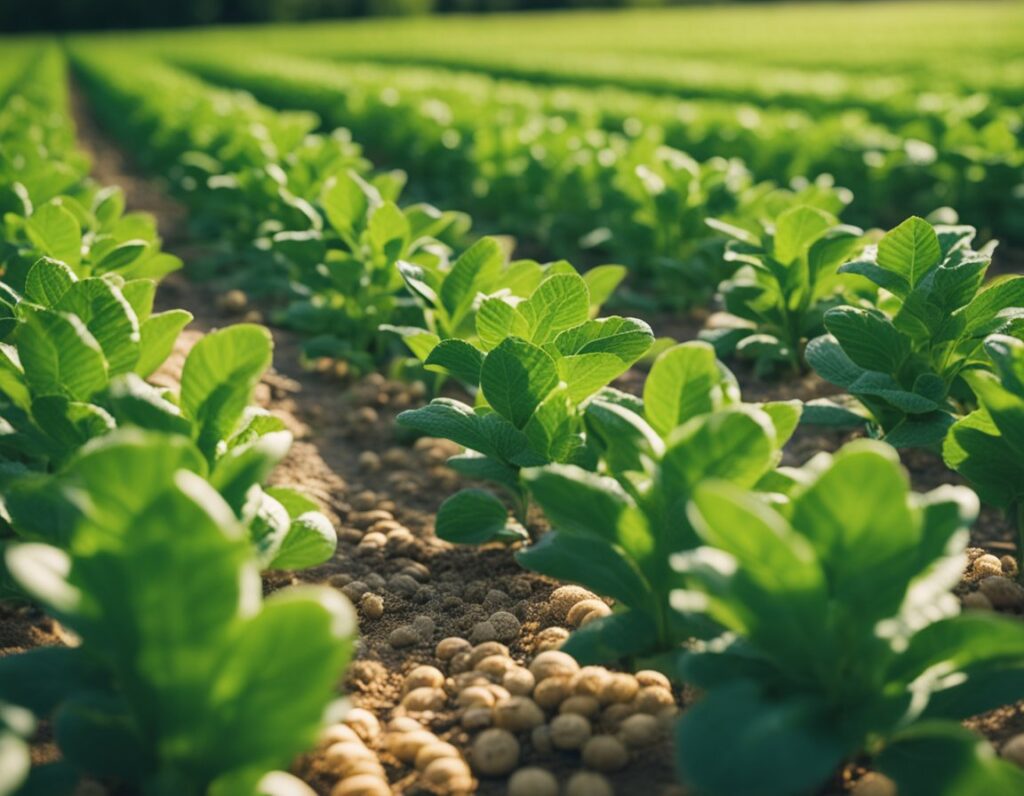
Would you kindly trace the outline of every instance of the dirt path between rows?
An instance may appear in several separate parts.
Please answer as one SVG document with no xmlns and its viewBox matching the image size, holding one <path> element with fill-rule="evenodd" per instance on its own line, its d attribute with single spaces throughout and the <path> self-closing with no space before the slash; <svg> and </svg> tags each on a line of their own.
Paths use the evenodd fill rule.
<svg viewBox="0 0 1024 796">
<path fill-rule="evenodd" d="M 299 337 L 272 327 L 275 344 L 274 365 L 258 389 L 257 401 L 284 419 L 296 437 L 290 454 L 274 473 L 273 481 L 304 488 L 318 499 L 339 530 L 338 552 L 330 562 L 309 571 L 266 578 L 267 590 L 295 582 L 327 583 L 345 592 L 360 608 L 360 645 L 343 687 L 355 705 L 372 711 L 382 724 L 406 711 L 400 707 L 406 673 L 423 663 L 449 671 L 435 655 L 435 643 L 449 636 L 470 637 L 494 612 L 508 612 L 519 622 L 518 632 L 504 640 L 513 659 L 524 663 L 546 637 L 543 630 L 564 625 L 564 617 L 553 615 L 550 597 L 557 583 L 521 571 L 507 550 L 496 548 L 454 548 L 433 536 L 433 517 L 441 501 L 457 487 L 457 479 L 443 464 L 452 447 L 426 439 L 411 445 L 397 438 L 394 417 L 400 411 L 423 400 L 418 388 L 373 376 L 349 385 L 326 370 L 303 367 Z M 158 181 L 145 179 L 96 126 L 80 93 L 74 91 L 73 104 L 81 146 L 93 156 L 95 177 L 104 184 L 120 185 L 126 191 L 128 208 L 155 214 L 168 250 L 186 260 L 186 270 L 164 281 L 156 297 L 160 308 L 185 307 L 196 316 L 158 377 L 168 383 L 177 380 L 186 352 L 204 332 L 243 320 L 262 321 L 258 308 L 236 306 L 232 313 L 225 308 L 223 285 L 188 281 L 188 265 L 203 258 L 203 247 L 188 238 L 187 214 Z M 618 793 L 678 794 L 668 740 L 633 751 L 628 766 L 608 776 Z M 0 609 L 0 654 L 61 641 L 56 625 L 33 608 Z M 450 698 L 445 705 L 415 715 L 424 726 L 465 753 L 472 736 L 460 723 L 461 712 Z M 582 767 L 577 753 L 536 749 L 526 734 L 519 765 L 539 764 L 564 782 Z M 423 792 L 423 776 L 379 744 L 373 744 L 395 794 Z M 748 400 L 813 395 L 822 389 L 813 379 L 787 385 L 756 383 L 740 370 Z M 787 463 L 800 464 L 817 450 L 837 448 L 844 438 L 802 430 L 787 452 Z M 997 740 L 1024 729 L 1024 712 L 1019 705 L 989 716 L 978 725 Z M 301 762 L 298 769 L 320 794 L 329 794 L 336 780 L 321 753 Z M 909 460 L 917 488 L 930 488 L 950 477 L 933 459 Z M 998 517 L 988 517 L 980 536 L 999 549 L 1006 531 Z M 506 793 L 505 779 L 482 778 L 475 793 Z M 56 752 L 44 736 L 34 750 L 37 761 L 52 759 Z M 826 794 L 840 793 L 850 783 L 839 777 Z"/>
</svg>

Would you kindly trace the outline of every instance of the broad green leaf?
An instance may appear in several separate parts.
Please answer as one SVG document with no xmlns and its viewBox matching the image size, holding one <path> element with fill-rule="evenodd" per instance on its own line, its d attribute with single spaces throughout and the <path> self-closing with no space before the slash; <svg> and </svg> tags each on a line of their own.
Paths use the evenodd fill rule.
<svg viewBox="0 0 1024 796">
<path fill-rule="evenodd" d="M 536 408 L 557 385 L 559 381 L 556 364 L 545 351 L 520 338 L 507 338 L 497 347 L 488 353 L 483 362 L 480 378 L 482 392 L 490 405 L 500 414 L 519 428 L 525 426 Z"/>
<path fill-rule="evenodd" d="M 178 434 L 191 438 L 193 426 L 189 420 L 181 415 L 181 409 L 165 397 L 161 390 L 147 383 L 136 374 L 129 373 L 112 380 L 107 393 L 108 405 L 121 427 L 133 425 L 147 430 Z"/>
<path fill-rule="evenodd" d="M 453 326 L 457 326 L 470 308 L 475 297 L 479 293 L 491 292 L 493 281 L 500 271 L 505 259 L 504 253 L 496 239 L 484 237 L 468 249 L 454 262 L 441 287 L 440 299 L 447 312 Z"/>
<path fill-rule="evenodd" d="M 25 308 L 23 312 L 25 321 L 18 328 L 16 339 L 26 381 L 35 395 L 65 395 L 74 400 L 86 400 L 106 386 L 108 379 L 107 363 L 100 345 L 82 322 L 75 315 L 44 309 Z"/>
<path fill-rule="evenodd" d="M 612 353 L 604 352 L 591 352 L 560 357 L 556 362 L 560 379 L 566 383 L 572 401 L 578 403 L 592 395 L 621 375 L 629 368 L 629 362 Z"/>
<path fill-rule="evenodd" d="M 108 433 L 117 427 L 114 418 L 103 408 L 92 404 L 72 401 L 61 395 L 40 396 L 32 403 L 32 416 L 37 425 L 50 437 L 57 441 L 64 450 L 69 453 L 80 447 L 90 440 Z"/>
<path fill-rule="evenodd" d="M 507 508 L 490 492 L 476 489 L 467 489 L 459 492 L 444 501 L 438 511 L 435 522 L 435 531 L 439 537 L 448 541 L 463 544 L 480 544 L 493 541 L 514 542 L 526 538 L 526 533 L 517 523 L 510 519 Z"/>
<path fill-rule="evenodd" d="M 308 511 L 293 519 L 279 551 L 269 564 L 271 569 L 304 569 L 324 563 L 332 557 L 338 544 L 336 532 L 327 517 L 318 511 Z"/>
<path fill-rule="evenodd" d="M 826 328 L 838 341 L 846 355 L 857 365 L 863 368 L 888 373 L 895 373 L 910 354 L 908 341 L 882 313 L 853 307 L 837 307 L 825 313 L 824 320 Z"/>
<path fill-rule="evenodd" d="M 480 383 L 481 370 L 485 356 L 476 348 L 463 340 L 452 338 L 443 340 L 431 351 L 424 362 L 428 369 L 443 369 L 468 386 L 475 387 Z"/>
<path fill-rule="evenodd" d="M 655 362 L 644 384 L 644 405 L 646 418 L 658 433 L 665 437 L 674 429 L 695 416 L 713 411 L 721 406 L 724 396 L 721 386 L 722 376 L 713 349 L 709 344 L 701 342 L 688 342 L 676 346 L 662 353 Z"/>
<path fill-rule="evenodd" d="M 591 314 L 595 314 L 598 309 L 608 300 L 627 274 L 627 270 L 624 266 L 607 264 L 609 265 L 600 265 L 589 269 L 583 275 L 589 291 L 591 307 Z"/>
<path fill-rule="evenodd" d="M 794 697 L 788 700 L 774 700 L 761 693 L 753 682 L 740 681 L 734 684 L 713 690 L 685 712 L 676 731 L 676 759 L 683 781 L 703 792 L 765 796 L 785 796 L 816 792 L 849 751 L 824 707 L 812 697 Z"/>
<path fill-rule="evenodd" d="M 32 266 L 27 274 L 25 286 L 25 298 L 44 307 L 55 308 L 62 297 L 77 279 L 73 271 L 67 264 L 49 257 L 43 257 Z"/>
<path fill-rule="evenodd" d="M 876 767 L 895 782 L 901 796 L 933 796 L 938 793 L 951 794 L 1011 794 L 1024 790 L 1024 771 L 1007 761 L 1000 760 L 989 742 L 955 722 L 924 722 L 910 727 L 895 737 L 874 760 Z"/>
<path fill-rule="evenodd" d="M 369 219 L 367 227 L 370 241 L 375 250 L 382 253 L 391 261 L 395 261 L 401 256 L 408 244 L 410 232 L 409 224 L 401 210 L 392 202 L 386 202 L 374 210 Z"/>
<path fill-rule="evenodd" d="M 644 322 L 637 319 L 612 316 L 607 318 L 592 320 L 562 332 L 555 339 L 553 345 L 556 350 L 563 355 L 598 353 L 608 353 L 613 354 L 629 365 L 635 362 L 649 349 L 654 340 L 649 326 Z"/>
<path fill-rule="evenodd" d="M 809 247 L 836 223 L 836 219 L 824 211 L 808 206 L 796 206 L 785 211 L 777 218 L 774 236 L 774 256 L 780 263 L 789 264 L 806 254 Z"/>
<path fill-rule="evenodd" d="M 133 370 L 143 377 L 149 376 L 160 367 L 170 354 L 182 329 L 192 321 L 193 317 L 191 313 L 180 309 L 174 309 L 163 312 L 152 314 L 140 325 L 140 351 L 138 360 Z"/>
<path fill-rule="evenodd" d="M 608 596 L 627 606 L 649 611 L 655 598 L 637 565 L 618 547 L 591 535 L 575 534 L 560 530 L 546 533 L 539 542 L 516 553 L 516 560 L 526 569 L 563 581 L 578 583 L 599 594 Z M 582 561 L 588 562 L 584 568 L 579 565 Z"/>
<path fill-rule="evenodd" d="M 109 376 L 115 376 L 133 369 L 139 357 L 140 347 L 140 334 L 138 320 L 133 310 L 118 288 L 104 279 L 90 278 L 74 282 L 64 293 L 55 309 L 76 315 L 85 325 L 99 344 L 107 361 Z"/>
<path fill-rule="evenodd" d="M 810 341 L 805 349 L 805 357 L 809 365 L 825 380 L 835 385 L 848 389 L 865 374 L 864 369 L 857 365 L 847 354 L 834 336 L 830 335 L 823 335 Z"/>
<path fill-rule="evenodd" d="M 582 665 L 603 664 L 657 651 L 659 641 L 657 628 L 650 615 L 641 611 L 627 610 L 593 620 L 574 631 L 558 649 L 570 655 Z"/>
<path fill-rule="evenodd" d="M 356 619 L 354 608 L 336 590 L 325 587 L 304 586 L 283 590 L 266 600 L 258 614 L 244 624 L 210 685 L 212 700 L 206 708 L 207 726 L 191 735 L 193 747 L 214 770 L 228 770 L 245 765 L 264 765 L 264 770 L 287 766 L 295 756 L 315 742 L 325 707 L 335 695 L 338 680 L 353 653 Z M 297 677 L 303 686 L 296 690 Z"/>
<path fill-rule="evenodd" d="M 198 444 L 208 458 L 213 456 L 219 442 L 227 437 L 235 427 L 251 397 L 252 391 L 265 370 L 270 366 L 272 358 L 272 338 L 265 328 L 249 324 L 239 324 L 207 335 L 193 346 L 183 368 L 181 382 L 181 404 L 184 414 L 196 422 L 196 433 Z"/>
<path fill-rule="evenodd" d="M 477 333 L 485 350 L 490 350 L 496 347 L 506 338 L 512 336 L 523 338 L 528 337 L 530 330 L 527 322 L 519 312 L 507 302 L 500 298 L 488 298 L 482 302 L 476 316 L 476 327 Z"/>
<path fill-rule="evenodd" d="M 886 234 L 878 244 L 877 262 L 879 266 L 900 276 L 912 288 L 940 261 L 941 253 L 938 236 L 930 223 L 914 215 Z"/>
<path fill-rule="evenodd" d="M 396 417 L 399 424 L 415 429 L 429 436 L 448 439 L 468 449 L 508 461 L 529 445 L 525 434 L 499 415 L 477 413 L 472 408 L 453 399 L 440 398 L 421 408 L 403 412 Z"/>
<path fill-rule="evenodd" d="M 550 341 L 560 332 L 585 322 L 589 318 L 590 296 L 585 280 L 577 274 L 556 274 L 546 278 L 528 298 L 517 306 L 517 310 L 526 321 L 530 332 L 529 338 L 531 342 L 542 345 Z"/>
<path fill-rule="evenodd" d="M 51 202 L 39 207 L 28 220 L 26 230 L 32 242 L 43 254 L 66 263 L 74 269 L 78 267 L 81 261 L 82 234 L 79 222 L 68 209 L 55 202 Z"/>
<path fill-rule="evenodd" d="M 145 254 L 152 247 L 146 240 L 129 240 L 119 244 L 107 253 L 103 257 L 95 266 L 95 273 L 101 274 L 126 268 Z"/>
</svg>

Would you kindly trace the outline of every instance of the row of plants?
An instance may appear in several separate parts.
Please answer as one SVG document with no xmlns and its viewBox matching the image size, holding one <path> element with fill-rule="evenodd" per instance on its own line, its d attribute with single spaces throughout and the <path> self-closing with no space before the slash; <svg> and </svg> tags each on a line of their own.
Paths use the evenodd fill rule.
<svg viewBox="0 0 1024 796">
<path fill-rule="evenodd" d="M 495 23 L 467 18 L 436 23 L 436 36 L 430 35 L 430 23 L 299 26 L 266 28 L 258 34 L 261 47 L 340 58 L 385 59 L 399 63 L 431 63 L 527 79 L 537 83 L 611 84 L 684 97 L 709 97 L 801 108 L 819 113 L 853 106 L 866 107 L 880 121 L 900 123 L 953 106 L 971 94 L 979 94 L 991 106 L 1020 101 L 1021 64 L 1014 37 L 1019 28 L 1019 17 L 1004 12 L 1001 23 L 981 9 L 965 10 L 958 23 L 948 10 L 923 9 L 882 32 L 879 8 L 870 21 L 847 9 L 836 9 L 846 19 L 836 24 L 846 30 L 861 27 L 864 39 L 857 53 L 828 47 L 828 34 L 808 12 L 792 9 L 752 22 L 756 9 L 744 10 L 728 23 L 692 10 L 667 16 L 555 17 L 538 26 L 529 17 Z M 251 31 L 220 29 L 187 37 L 205 48 L 243 45 L 255 39 Z M 185 37 L 162 34 L 148 38 L 147 44 L 181 43 Z M 887 32 L 894 36 L 887 45 L 869 45 Z M 966 42 L 974 40 L 988 47 L 983 55 Z M 868 54 L 867 63 L 857 63 L 858 57 Z"/>
<path fill-rule="evenodd" d="M 418 318 L 417 325 L 388 325 L 430 369 L 463 382 L 473 405 L 441 397 L 399 419 L 421 433 L 450 438 L 468 450 L 451 461 L 458 472 L 502 487 L 512 507 L 485 490 L 463 490 L 438 511 L 437 532 L 454 542 L 522 541 L 528 538 L 533 504 L 554 528 L 516 554 L 523 566 L 616 599 L 616 612 L 577 631 L 565 647 L 583 662 L 624 659 L 673 667 L 681 646 L 684 677 L 706 691 L 678 728 L 680 769 L 685 780 L 711 792 L 791 793 L 819 785 L 845 759 L 866 755 L 908 794 L 940 792 L 952 782 L 980 792 L 1012 792 L 1024 777 L 957 722 L 1014 700 L 1024 689 L 1024 626 L 993 615 L 959 615 L 959 601 L 950 594 L 966 563 L 964 551 L 978 501 L 968 489 L 945 487 L 923 496 L 912 493 L 891 447 L 878 441 L 859 442 L 798 468 L 779 468 L 782 448 L 805 413 L 873 421 L 874 432 L 892 434 L 876 396 L 906 414 L 928 414 L 900 393 L 925 396 L 951 419 L 924 443 L 944 446 L 949 460 L 1001 504 L 1019 506 L 1011 474 L 992 455 L 1017 450 L 1022 356 L 1015 321 L 1020 309 L 1018 278 L 982 285 L 991 249 L 971 250 L 972 230 L 911 219 L 874 244 L 816 207 L 784 207 L 758 231 L 716 223 L 739 238 L 728 255 L 739 266 L 730 309 L 745 305 L 751 311 L 729 344 L 772 365 L 812 360 L 818 333 L 866 373 L 854 382 L 865 409 L 818 404 L 806 410 L 797 402 L 746 403 L 710 342 L 685 343 L 662 352 L 648 373 L 641 398 L 615 390 L 609 384 L 652 349 L 654 335 L 641 319 L 599 314 L 624 272 L 614 267 L 579 273 L 566 263 L 511 262 L 498 241 L 484 238 L 455 257 L 388 262 Z M 372 179 L 355 173 L 331 202 L 308 202 L 312 210 L 344 207 L 350 228 L 369 228 L 386 203 L 362 200 Z M 857 313 L 889 325 L 905 342 L 891 342 Z M 91 54 L 85 61 L 99 88 L 104 81 Z M 723 748 L 745 765 L 718 765 Z M 327 264 L 327 249 L 316 249 L 316 266 Z M 886 369 L 866 357 L 884 352 Z M 876 499 L 864 502 L 865 483 Z"/>
<path fill-rule="evenodd" d="M 737 224 L 749 223 L 793 202 L 818 203 L 836 213 L 850 196 L 825 181 L 783 190 L 770 183 L 755 183 L 740 162 L 716 158 L 700 164 L 687 155 L 653 141 L 631 142 L 625 135 L 598 131 L 587 122 L 567 127 L 545 123 L 543 117 L 528 123 L 504 113 L 495 114 L 496 124 L 478 139 L 445 136 L 445 129 L 430 121 L 435 130 L 424 130 L 400 109 L 384 104 L 387 115 L 369 127 L 357 126 L 358 139 L 375 141 L 375 146 L 409 153 L 419 191 L 432 195 L 439 184 L 448 186 L 441 194 L 451 205 L 477 207 L 500 227 L 540 243 L 546 252 L 577 252 L 584 238 L 594 260 L 626 260 L 643 288 L 670 306 L 683 307 L 707 301 L 721 277 L 723 239 L 703 223 L 709 215 L 725 216 Z M 304 84 L 321 92 L 325 84 L 310 75 Z M 341 120 L 336 107 L 325 109 L 331 120 Z M 344 113 L 346 122 L 357 122 L 358 115 Z M 426 163 L 433 177 L 422 173 Z"/>
<path fill-rule="evenodd" d="M 585 217 L 564 218 L 576 204 L 560 204 L 548 185 L 569 180 L 586 152 L 588 169 L 598 171 L 614 152 L 621 171 L 644 164 L 664 178 L 663 170 L 646 163 L 659 146 L 680 150 L 706 164 L 720 157 L 739 158 L 756 179 L 787 183 L 795 178 L 826 173 L 855 194 L 851 211 L 858 224 L 895 222 L 910 212 L 925 214 L 942 205 L 954 206 L 970 222 L 1015 241 L 1022 238 L 1020 196 L 1014 193 L 1024 174 L 1021 149 L 1024 121 L 1016 109 L 986 106 L 971 98 L 932 116 L 918 114 L 902 124 L 888 125 L 872 120 L 862 108 L 825 113 L 738 104 L 721 99 L 684 101 L 607 88 L 586 90 L 565 86 L 546 87 L 467 72 L 365 63 L 333 63 L 292 56 L 265 57 L 256 62 L 238 57 L 230 48 L 195 50 L 179 44 L 169 55 L 208 78 L 249 89 L 273 105 L 314 109 L 330 123 L 347 125 L 361 141 L 374 141 L 375 157 L 405 167 L 432 197 L 450 197 L 454 207 L 471 200 L 497 219 L 500 229 L 549 229 L 566 252 L 575 251 L 591 231 L 607 226 L 614 235 L 609 244 L 620 258 L 637 243 L 611 221 L 602 220 L 607 204 L 593 200 Z M 653 253 L 642 249 L 634 257 L 643 263 L 656 256 L 680 256 L 655 238 Z M 501 190 L 500 180 L 529 179 L 523 195 Z M 667 215 L 646 220 L 641 214 L 633 223 L 670 225 Z M 614 181 L 621 186 L 631 181 L 625 174 Z M 688 239 L 701 236 L 687 228 Z M 579 179 L 597 179 L 583 171 Z"/>
<path fill-rule="evenodd" d="M 206 334 L 186 356 L 177 392 L 146 381 L 166 360 L 191 314 L 181 309 L 153 312 L 157 282 L 182 262 L 161 250 L 154 222 L 147 214 L 125 213 L 122 190 L 98 185 L 88 178 L 89 159 L 75 148 L 64 57 L 55 46 L 38 50 L 0 112 L 0 191 L 5 203 L 0 292 L 0 552 L 0 599 L 35 601 L 78 637 L 80 644 L 42 648 L 0 659 L 0 793 L 72 794 L 84 776 L 129 785 L 151 794 L 284 794 L 296 781 L 274 771 L 313 742 L 350 653 L 355 626 L 352 608 L 334 590 L 288 590 L 263 603 L 258 571 L 309 567 L 332 557 L 336 544 L 335 529 L 310 498 L 294 489 L 261 485 L 292 443 L 283 422 L 251 404 L 254 387 L 271 362 L 272 338 L 262 326 L 239 325 Z M 27 742 L 37 718 L 49 721 L 62 758 L 30 770 Z M 299 696 L 287 687 L 298 677 L 308 686 Z"/>
<path fill-rule="evenodd" d="M 894 780 L 901 794 L 1013 792 L 1024 785 L 1024 774 L 959 723 L 968 717 L 1011 703 L 1024 693 L 1024 624 L 1015 618 L 961 612 L 952 590 L 964 572 L 970 526 L 978 515 L 978 497 L 966 487 L 943 486 L 927 494 L 913 493 L 892 445 L 860 439 L 832 455 L 822 453 L 800 468 L 779 467 L 781 452 L 806 410 L 799 401 L 744 403 L 735 379 L 706 342 L 683 343 L 659 354 L 638 398 L 608 386 L 654 339 L 637 319 L 590 319 L 583 281 L 552 274 L 521 301 L 489 296 L 478 305 L 474 331 L 442 339 L 425 358 L 462 381 L 475 395 L 474 407 L 445 397 L 399 415 L 398 422 L 427 435 L 448 438 L 467 449 L 449 462 L 460 474 L 496 485 L 505 498 L 478 488 L 465 489 L 446 500 L 436 518 L 436 533 L 456 543 L 527 542 L 515 555 L 524 568 L 564 581 L 574 582 L 616 602 L 613 614 L 584 624 L 562 647 L 584 664 L 626 660 L 637 666 L 661 666 L 704 691 L 677 726 L 677 763 L 684 782 L 708 793 L 792 794 L 820 788 L 844 761 L 861 758 Z M 977 407 L 957 420 L 951 399 L 944 402 L 943 435 L 927 435 L 988 502 L 1022 516 L 1020 457 L 1024 428 L 1024 341 L 1004 334 L 967 335 L 934 342 L 956 351 L 948 365 L 973 394 L 960 405 Z M 909 278 L 960 283 L 958 313 L 1005 331 L 1022 308 L 996 309 L 1010 283 L 998 282 L 968 301 L 977 284 L 946 257 L 939 266 L 921 254 L 939 239 L 967 261 L 969 235 L 913 219 L 881 240 L 876 268 Z M 862 327 L 845 339 L 858 352 L 886 350 L 877 330 Z M 917 251 L 901 250 L 910 229 L 919 237 Z M 534 535 L 540 518 L 528 512 L 533 503 L 551 528 Z M 895 387 L 876 392 L 903 410 Z M 784 246 L 787 224 L 780 218 L 775 245 Z M 801 245 L 805 262 L 815 236 L 808 231 Z M 955 273 L 926 276 L 935 268 L 947 268 Z M 882 310 L 856 310 L 885 320 Z M 824 269 L 841 276 L 835 261 Z M 806 217 L 792 229 L 808 230 Z"/>
</svg>

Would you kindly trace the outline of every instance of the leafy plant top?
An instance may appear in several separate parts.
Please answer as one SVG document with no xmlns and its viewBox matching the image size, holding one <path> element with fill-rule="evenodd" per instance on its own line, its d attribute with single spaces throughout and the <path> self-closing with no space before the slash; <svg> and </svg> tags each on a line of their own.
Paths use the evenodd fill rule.
<svg viewBox="0 0 1024 796">
<path fill-rule="evenodd" d="M 982 344 L 986 336 L 997 332 L 1019 336 L 1024 330 L 1024 277 L 1008 275 L 983 284 L 995 243 L 974 251 L 970 246 L 976 231 L 968 226 L 934 226 L 914 216 L 886 234 L 877 246 L 867 249 L 863 258 L 843 265 L 840 271 L 865 276 L 885 291 L 878 308 L 836 307 L 826 312 L 824 320 L 828 334 L 815 339 L 807 348 L 807 361 L 823 378 L 847 390 L 863 405 L 873 432 L 897 447 L 934 447 L 940 445 L 952 423 L 972 407 L 975 399 L 962 375 L 971 370 L 992 368 Z M 838 422 L 858 421 L 856 414 L 844 416 L 831 409 Z M 814 420 L 829 420 L 827 409 L 810 417 Z"/>
<path fill-rule="evenodd" d="M 950 591 L 963 573 L 968 529 L 978 510 L 977 498 L 966 488 L 946 486 L 922 495 L 912 493 L 894 449 L 873 440 L 851 443 L 833 457 L 823 453 L 791 476 L 791 488 L 769 500 L 728 482 L 698 485 L 688 512 L 702 547 L 674 556 L 672 565 L 688 586 L 672 597 L 684 617 L 696 613 L 722 626 L 723 635 L 686 651 L 682 658 L 682 677 L 705 690 L 705 696 L 684 714 L 676 734 L 678 760 L 684 780 L 706 793 L 792 794 L 812 791 L 826 780 L 843 759 L 862 753 L 873 758 L 873 766 L 896 781 L 900 793 L 918 796 L 943 792 L 951 781 L 964 785 L 955 792 L 1012 793 L 1024 784 L 1024 772 L 997 758 L 989 745 L 959 724 L 962 719 L 1016 699 L 1024 690 L 1024 624 L 984 614 L 959 615 L 959 601 Z"/>
</svg>

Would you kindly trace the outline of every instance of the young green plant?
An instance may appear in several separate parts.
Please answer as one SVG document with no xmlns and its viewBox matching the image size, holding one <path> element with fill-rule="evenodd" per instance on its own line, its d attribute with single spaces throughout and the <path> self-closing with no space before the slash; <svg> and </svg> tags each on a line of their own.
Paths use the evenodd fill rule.
<svg viewBox="0 0 1024 796">
<path fill-rule="evenodd" d="M 519 301 L 503 295 L 483 298 L 475 315 L 476 342 L 455 338 L 441 340 L 425 359 L 427 365 L 442 368 L 478 392 L 475 408 L 453 399 L 436 397 L 428 406 L 399 414 L 398 422 L 427 435 L 447 438 L 465 447 L 467 452 L 448 461 L 462 475 L 496 483 L 512 496 L 517 521 L 510 521 L 505 507 L 492 493 L 468 489 L 447 500 L 437 516 L 437 532 L 442 538 L 469 543 L 523 538 L 529 490 L 520 477 L 522 468 L 555 462 L 586 463 L 592 456 L 585 444 L 582 412 L 589 400 L 638 360 L 650 347 L 654 338 L 646 322 L 617 316 L 591 319 L 592 296 L 587 281 L 577 273 L 552 267 L 526 298 Z"/>
<path fill-rule="evenodd" d="M 963 376 L 978 399 L 979 408 L 957 421 L 951 428 L 944 441 L 943 454 L 946 464 L 967 478 L 983 500 L 1007 511 L 1017 528 L 1018 573 L 1024 573 L 1024 341 L 1005 335 L 993 335 L 985 340 L 985 349 L 995 371 L 970 370 Z"/>
<path fill-rule="evenodd" d="M 812 341 L 807 348 L 807 361 L 824 379 L 845 389 L 861 403 L 865 411 L 845 411 L 834 405 L 819 405 L 808 411 L 809 422 L 867 423 L 871 432 L 897 447 L 939 447 L 953 422 L 972 408 L 975 399 L 963 376 L 970 370 L 992 368 L 982 344 L 986 336 L 996 333 L 1024 334 L 1024 276 L 1005 276 L 983 285 L 995 242 L 973 251 L 973 227 L 933 225 L 914 216 L 886 234 L 875 247 L 867 249 L 861 259 L 842 265 L 841 272 L 866 277 L 884 290 L 878 308 L 837 307 L 825 312 L 824 323 L 828 333 Z"/>
<path fill-rule="evenodd" d="M 1024 691 L 1024 626 L 1017 620 L 979 613 L 959 615 L 959 600 L 950 592 L 965 571 L 968 528 L 978 509 L 977 497 L 967 488 L 945 486 L 926 494 L 912 493 L 894 449 L 875 440 L 852 442 L 835 455 L 821 454 L 788 478 L 771 500 L 724 481 L 698 485 L 687 513 L 702 547 L 673 556 L 672 566 L 687 585 L 672 598 L 682 616 L 703 615 L 722 629 L 720 637 L 696 644 L 681 656 L 681 676 L 705 692 L 685 713 L 676 732 L 678 768 L 685 783 L 701 792 L 779 796 L 817 791 L 844 760 L 863 754 L 907 796 L 927 796 L 938 793 L 1014 793 L 1024 788 L 1024 771 L 997 757 L 989 744 L 962 726 L 961 720 L 1017 699 Z"/>
<path fill-rule="evenodd" d="M 708 631 L 701 623 L 685 621 L 669 606 L 670 593 L 682 584 L 669 565 L 671 554 L 695 548 L 699 542 L 685 516 L 685 504 L 699 483 L 715 477 L 749 489 L 769 484 L 785 443 L 799 421 L 799 403 L 743 404 L 733 375 L 716 358 L 709 344 L 691 341 L 660 354 L 646 379 L 643 400 L 614 394 L 596 397 L 584 410 L 589 443 L 598 461 L 592 470 L 561 464 L 527 470 L 525 477 L 531 493 L 553 526 L 537 543 L 518 552 L 517 559 L 525 568 L 562 580 L 578 583 L 617 602 L 614 614 L 588 623 L 572 635 L 563 649 L 587 663 L 672 653 L 687 637 Z"/>
<path fill-rule="evenodd" d="M 803 352 L 807 341 L 823 332 L 822 319 L 827 309 L 858 299 L 868 285 L 863 279 L 839 273 L 839 267 L 861 244 L 861 229 L 840 224 L 835 216 L 822 209 L 799 204 L 782 212 L 758 234 L 737 226 L 715 221 L 710 224 L 733 238 L 726 251 L 726 259 L 741 265 L 736 274 L 719 286 L 727 314 L 717 317 L 714 328 L 702 333 L 702 338 L 711 341 L 720 357 L 735 356 L 753 360 L 758 373 L 767 374 L 780 369 L 799 372 L 803 367 Z"/>
<path fill-rule="evenodd" d="M 258 571 L 246 533 L 220 495 L 195 472 L 202 462 L 194 446 L 182 436 L 120 431 L 87 450 L 78 462 L 77 478 L 60 489 L 72 519 L 66 543 L 58 547 L 38 541 L 15 544 L 6 549 L 6 566 L 21 587 L 82 640 L 77 646 L 42 647 L 0 660 L 0 699 L 49 720 L 61 760 L 33 769 L 27 787 L 56 796 L 72 793 L 82 778 L 117 781 L 137 792 L 161 796 L 255 796 L 286 791 L 270 786 L 266 773 L 288 766 L 295 755 L 312 745 L 353 647 L 356 624 L 353 608 L 335 590 L 317 587 L 288 588 L 263 601 Z"/>
</svg>

